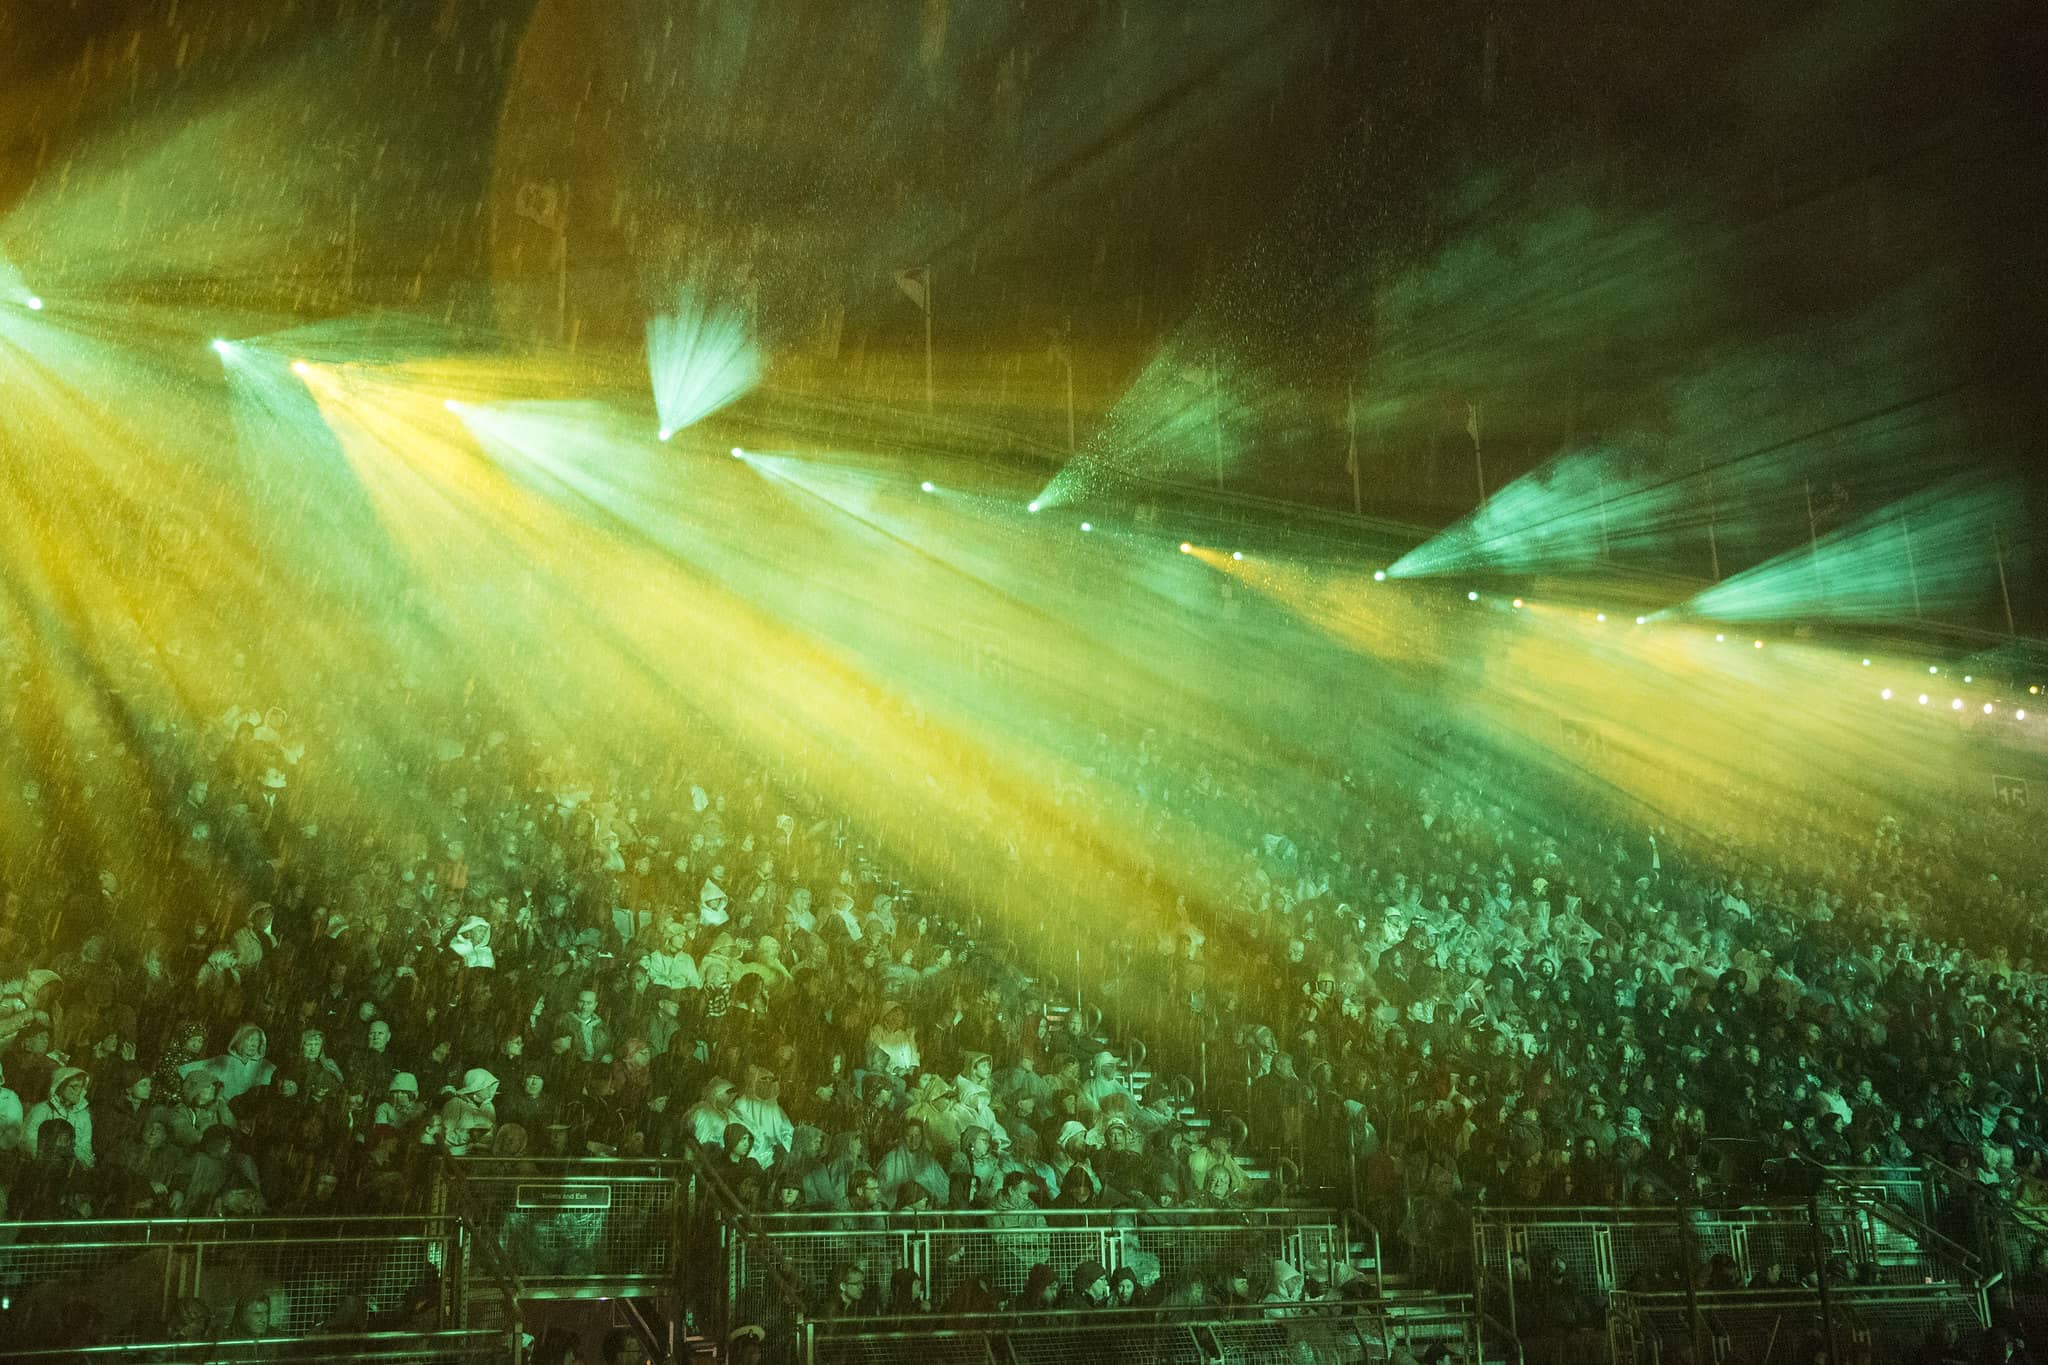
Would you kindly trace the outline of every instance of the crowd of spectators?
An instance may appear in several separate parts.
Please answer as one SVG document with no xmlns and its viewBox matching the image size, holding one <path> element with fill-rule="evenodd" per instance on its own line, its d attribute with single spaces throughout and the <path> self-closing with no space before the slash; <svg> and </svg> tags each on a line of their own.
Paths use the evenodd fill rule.
<svg viewBox="0 0 2048 1365">
<path fill-rule="evenodd" d="M 595 774 L 472 715 L 413 780 L 430 819 L 404 840 L 347 838 L 294 807 L 294 779 L 309 747 L 340 742 L 278 711 L 235 708 L 198 734 L 167 727 L 137 738 L 183 786 L 156 818 L 175 835 L 162 854 L 224 889 L 205 914 L 153 906 L 146 889 L 103 871 L 97 894 L 18 875 L 0 894 L 0 1180 L 9 1220 L 257 1213 L 376 1213 L 416 1207 L 436 1154 L 671 1156 L 701 1148 L 752 1208 L 830 1213 L 1242 1205 L 1280 1193 L 1255 1187 L 1248 1150 L 1307 1185 L 1357 1196 L 1429 1269 L 1463 1205 L 1697 1201 L 1768 1178 L 1771 1158 L 1871 1166 L 1930 1156 L 2021 1203 L 2048 1203 L 2048 1138 L 2036 1046 L 2048 1022 L 2048 983 L 2027 957 L 2043 864 L 2025 811 L 1992 806 L 1872 820 L 1816 802 L 1788 808 L 1769 837 L 1720 840 L 1609 810 L 1442 734 L 1431 777 L 1395 776 L 1360 755 L 1269 799 L 1256 771 L 1182 753 L 1150 732 L 1087 756 L 1095 782 L 1072 816 L 1228 830 L 1236 865 L 1169 915 L 1090 926 L 1085 981 L 1036 972 L 1078 928 L 1004 921 L 900 878 L 841 818 L 720 753 Z M 1150 1085 L 1130 1083 L 1136 1039 L 1149 1044 Z M 19 794 L 32 821 L 45 796 L 32 781 Z M 1183 1122 L 1190 1094 L 1214 1123 Z M 854 1301 L 902 1298 L 877 1284 Z"/>
</svg>

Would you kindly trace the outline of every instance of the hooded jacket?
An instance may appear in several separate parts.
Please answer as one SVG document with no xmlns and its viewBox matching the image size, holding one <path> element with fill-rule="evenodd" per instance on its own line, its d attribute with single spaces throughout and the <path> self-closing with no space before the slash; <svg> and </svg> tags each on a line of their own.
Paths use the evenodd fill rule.
<svg viewBox="0 0 2048 1365">
<path fill-rule="evenodd" d="M 53 1074 L 48 1097 L 28 1110 L 24 1127 L 25 1147 L 32 1154 L 36 1149 L 38 1133 L 44 1124 L 53 1118 L 64 1120 L 73 1126 L 75 1157 L 81 1166 L 89 1168 L 94 1165 L 92 1122 L 86 1090 L 82 1090 L 75 1106 L 66 1107 L 59 1100 L 60 1089 L 71 1079 L 88 1080 L 82 1068 L 59 1067 Z"/>
<path fill-rule="evenodd" d="M 687 948 L 687 933 L 679 926 L 672 926 L 665 932 L 663 947 L 642 957 L 639 964 L 647 971 L 651 986 L 667 990 L 698 989 L 702 984 L 701 975 Z"/>
<path fill-rule="evenodd" d="M 225 1054 L 188 1063 L 179 1067 L 179 1075 L 184 1079 L 201 1070 L 221 1083 L 220 1103 L 226 1104 L 257 1087 L 269 1085 L 275 1076 L 275 1067 L 267 1058 L 267 1037 L 262 1029 L 254 1025 L 244 1024 L 237 1029 Z M 253 1037 L 260 1044 L 257 1058 L 252 1061 L 242 1055 L 244 1041 Z"/>
<path fill-rule="evenodd" d="M 0 1070 L 0 1156 L 15 1149 L 22 1144 L 23 1107 L 17 1093 L 5 1085 L 4 1070 Z"/>
<path fill-rule="evenodd" d="M 491 930 L 489 923 L 480 916 L 470 916 L 462 922 L 452 937 L 449 946 L 468 968 L 495 968 L 495 958 L 490 944 Z"/>
</svg>

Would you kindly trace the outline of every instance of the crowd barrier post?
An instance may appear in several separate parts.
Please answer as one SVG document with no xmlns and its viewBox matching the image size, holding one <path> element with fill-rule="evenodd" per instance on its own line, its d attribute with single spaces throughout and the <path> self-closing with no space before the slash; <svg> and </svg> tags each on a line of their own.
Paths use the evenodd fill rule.
<svg viewBox="0 0 2048 1365">
<path fill-rule="evenodd" d="M 1820 1210 L 1818 1192 L 1809 1195 L 1808 1209 L 1816 1274 L 1815 1278 L 1822 1320 L 1824 1342 L 1829 1365 L 1841 1365 L 1827 1266 L 1829 1261 Z"/>
</svg>

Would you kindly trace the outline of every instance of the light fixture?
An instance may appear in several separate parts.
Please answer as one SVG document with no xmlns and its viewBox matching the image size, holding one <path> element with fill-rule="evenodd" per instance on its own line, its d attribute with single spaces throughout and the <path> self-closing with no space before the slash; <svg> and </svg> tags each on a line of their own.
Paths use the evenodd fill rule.
<svg viewBox="0 0 2048 1365">
<path fill-rule="evenodd" d="M 1193 548 L 1192 543 L 1183 541 L 1178 548 L 1182 554 L 1193 554 Z"/>
<path fill-rule="evenodd" d="M 1643 615 L 1637 615 L 1634 622 L 1639 626 L 1645 625 L 1647 621 L 1647 617 Z"/>
<path fill-rule="evenodd" d="M 2023 708 L 2015 710 L 2015 719 L 2023 722 L 2026 718 L 2026 712 Z"/>
<path fill-rule="evenodd" d="M 311 373 L 311 366 L 303 360 L 296 360 L 291 363 L 290 369 L 297 375 L 304 377 Z"/>
<path fill-rule="evenodd" d="M 45 305 L 40 297 L 31 295 L 25 301 L 26 307 L 31 311 L 41 311 Z"/>
<path fill-rule="evenodd" d="M 1384 582 L 1387 576 L 1385 570 L 1376 570 L 1373 575 L 1374 582 Z"/>
<path fill-rule="evenodd" d="M 1966 674 L 1964 677 L 1965 684 L 1970 683 L 1974 680 L 1972 675 Z"/>
<path fill-rule="evenodd" d="M 1938 673 L 1938 667 L 1934 666 L 1929 666 L 1928 671 L 1929 675 L 1934 675 Z"/>
<path fill-rule="evenodd" d="M 450 412 L 456 412 L 460 409 L 461 405 L 457 400 L 451 398 L 443 401 L 443 408 Z"/>
<path fill-rule="evenodd" d="M 1479 593 L 1476 591 L 1468 591 L 1466 599 L 1470 602 L 1477 602 L 1479 599 Z"/>
<path fill-rule="evenodd" d="M 1721 633 L 1716 633 L 1715 638 L 1716 642 L 1725 642 L 1725 634 Z"/>
<path fill-rule="evenodd" d="M 926 493 L 936 493 L 936 486 L 934 482 L 927 480 L 920 484 L 921 490 Z"/>
<path fill-rule="evenodd" d="M 1041 509 L 1041 502 L 1034 500 L 1027 504 L 1027 511 L 1031 513 L 1038 513 Z"/>
<path fill-rule="evenodd" d="M 1982 706 L 1983 713 L 1988 715 L 1993 713 L 1994 707 L 1992 703 L 1988 702 Z"/>
<path fill-rule="evenodd" d="M 1606 616 L 1604 612 L 1596 612 L 1596 621 L 1602 623 L 1606 621 Z"/>
<path fill-rule="evenodd" d="M 1764 647 L 1764 643 L 1761 639 L 1753 640 L 1753 648 L 1760 650 Z"/>
<path fill-rule="evenodd" d="M 1872 666 L 1871 665 L 1872 660 L 1866 657 L 1862 659 L 1861 666 L 1866 667 Z"/>
<path fill-rule="evenodd" d="M 1929 703 L 1929 696 L 1923 693 L 1918 696 L 1918 704 L 1925 706 Z"/>
<path fill-rule="evenodd" d="M 1085 521 L 1080 523 L 1080 530 L 1083 532 L 1092 532 L 1094 528 L 1091 522 Z"/>
<path fill-rule="evenodd" d="M 1518 597 L 1512 600 L 1512 607 L 1518 610 L 1523 608 L 1524 604 L 1524 600 Z"/>
<path fill-rule="evenodd" d="M 1893 693 L 1891 688 L 1883 688 L 1880 694 L 1881 698 L 1888 701 L 1892 699 Z"/>
<path fill-rule="evenodd" d="M 217 353 L 223 356 L 227 355 L 231 348 L 231 343 L 224 339 L 216 339 L 210 343 L 212 349 Z"/>
<path fill-rule="evenodd" d="M 661 427 L 658 431 L 657 435 L 660 442 L 669 442 L 674 434 L 673 429 L 666 427 Z"/>
<path fill-rule="evenodd" d="M 1234 551 L 1232 555 L 1233 561 L 1241 561 L 1245 558 L 1243 552 L 1239 551 Z"/>
<path fill-rule="evenodd" d="M 1951 704 L 1952 710 L 1961 711 L 1963 704 L 1961 698 L 1954 698 Z"/>
<path fill-rule="evenodd" d="M 746 453 L 742 447 L 735 446 L 730 449 L 730 454 L 733 459 L 745 459 Z"/>
</svg>

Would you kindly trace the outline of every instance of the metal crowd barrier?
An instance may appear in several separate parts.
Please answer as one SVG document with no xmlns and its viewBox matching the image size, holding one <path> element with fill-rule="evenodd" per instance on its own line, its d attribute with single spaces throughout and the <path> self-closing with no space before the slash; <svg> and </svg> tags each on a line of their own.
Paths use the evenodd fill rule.
<svg viewBox="0 0 2048 1365">
<path fill-rule="evenodd" d="M 309 1219 L 282 1217 L 0 1223 L 0 1297 L 8 1302 L 0 1337 L 29 1346 L 45 1324 L 84 1314 L 93 1342 L 120 1343 L 153 1339 L 161 1333 L 174 1303 L 191 1297 L 205 1302 L 214 1321 L 227 1321 L 239 1302 L 267 1297 L 273 1330 L 290 1335 L 313 1335 L 359 1300 L 370 1313 L 406 1306 L 430 1309 L 444 1326 L 459 1321 L 464 1236 L 458 1218 L 405 1215 Z M 78 1325 L 59 1328 L 66 1339 L 77 1339 Z"/>
<path fill-rule="evenodd" d="M 1554 1257 L 1563 1260 L 1569 1281 L 1603 1300 L 1616 1291 L 1647 1293 L 1684 1284 L 1684 1278 L 1717 1256 L 1726 1256 L 1744 1285 L 1775 1264 L 1790 1281 L 1815 1267 L 1817 1247 L 1826 1256 L 1868 1263 L 1873 1216 L 1881 1225 L 1883 1216 L 1842 1208 L 1823 1213 L 1818 1228 L 1808 1204 L 1751 1205 L 1722 1210 L 1663 1207 L 1486 1207 L 1474 1211 L 1474 1254 L 1481 1309 L 1519 1333 L 1518 1298 Z M 1968 1282 L 1967 1269 L 1935 1246 L 1912 1256 L 1895 1247 L 1891 1259 L 1918 1280 Z"/>
<path fill-rule="evenodd" d="M 498 1245 L 525 1298 L 660 1296 L 674 1292 L 683 1266 L 683 1221 L 687 1208 L 689 1173 L 685 1161 L 584 1158 L 530 1159 L 464 1156 L 449 1162 L 467 1197 L 463 1209 Z"/>
<path fill-rule="evenodd" d="M 1984 1326 L 1970 1293 L 1954 1286 L 1830 1286 L 1825 1317 L 1820 1292 L 1813 1288 L 1638 1293 L 1616 1292 L 1609 1309 L 1609 1336 L 1613 1365 L 1655 1365 L 1666 1360 L 1801 1361 L 1811 1358 L 1810 1346 L 1827 1340 L 1829 1319 L 1839 1359 L 1872 1361 L 1874 1365 L 1904 1365 L 1915 1360 L 1930 1331 L 1943 1322 L 1954 1324 L 1966 1343 Z"/>
<path fill-rule="evenodd" d="M 160 1365 L 210 1365 L 229 1360 L 236 1365 L 269 1365 L 273 1362 L 371 1362 L 375 1365 L 427 1365 L 431 1362 L 506 1360 L 510 1349 L 505 1332 L 490 1330 L 450 1330 L 429 1332 L 381 1332 L 335 1335 L 243 1337 L 234 1335 L 197 1341 L 156 1341 L 82 1347 L 74 1346 L 5 1350 L 9 1362 L 60 1362 L 64 1365 L 136 1357 Z"/>
<path fill-rule="evenodd" d="M 1231 1308 L 1061 1310 L 1035 1313 L 827 1319 L 806 1323 L 800 1346 L 801 1365 L 960 1365 L 1000 1361 L 1007 1365 L 1096 1365 L 1108 1361 L 1172 1365 L 1335 1365 L 1417 1358 L 1440 1343 L 1454 1360 L 1478 1361 L 1479 1339 L 1468 1295 L 1405 1299 L 1400 1306 L 1326 1302 L 1262 1304 Z"/>
<path fill-rule="evenodd" d="M 1244 1265 L 1260 1280 L 1277 1259 L 1331 1285 L 1342 1275 L 1346 1250 L 1341 1227 L 1332 1214 L 1283 1209 L 1163 1210 L 893 1213 L 752 1214 L 743 1230 L 722 1219 L 730 1301 L 743 1306 L 762 1300 L 770 1287 L 771 1257 L 798 1278 L 811 1305 L 827 1303 L 842 1269 L 859 1261 L 873 1286 L 901 1267 L 913 1270 L 924 1280 L 931 1303 L 940 1305 L 978 1277 L 997 1300 L 1020 1294 L 1033 1265 L 1051 1265 L 1064 1289 L 1078 1266 L 1092 1260 L 1112 1272 L 1123 1265 L 1158 1266 L 1159 1281 L 1170 1287 L 1196 1280 L 1212 1284 L 1229 1267 Z"/>
</svg>

